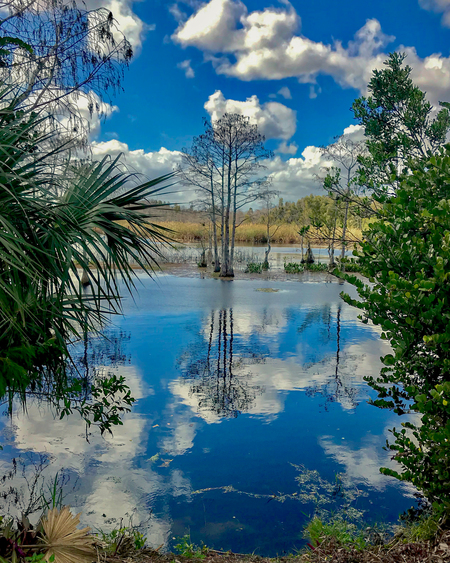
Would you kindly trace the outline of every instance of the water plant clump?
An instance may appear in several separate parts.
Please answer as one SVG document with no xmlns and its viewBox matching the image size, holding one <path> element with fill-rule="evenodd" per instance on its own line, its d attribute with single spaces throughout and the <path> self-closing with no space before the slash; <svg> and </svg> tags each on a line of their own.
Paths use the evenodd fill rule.
<svg viewBox="0 0 450 563">
<path fill-rule="evenodd" d="M 264 268 L 262 263 L 250 262 L 249 262 L 245 270 L 245 273 L 252 273 L 261 274 L 263 270 L 268 268 Z"/>
<path fill-rule="evenodd" d="M 199 546 L 193 543 L 191 539 L 190 533 L 179 538 L 178 542 L 175 546 L 175 550 L 182 556 L 189 558 L 193 558 L 201 560 L 205 558 L 208 553 L 209 549 L 206 545 Z"/>
<path fill-rule="evenodd" d="M 294 274 L 297 273 L 302 273 L 305 269 L 303 264 L 292 262 L 286 263 L 285 261 L 284 265 L 284 269 L 286 273 Z"/>
</svg>

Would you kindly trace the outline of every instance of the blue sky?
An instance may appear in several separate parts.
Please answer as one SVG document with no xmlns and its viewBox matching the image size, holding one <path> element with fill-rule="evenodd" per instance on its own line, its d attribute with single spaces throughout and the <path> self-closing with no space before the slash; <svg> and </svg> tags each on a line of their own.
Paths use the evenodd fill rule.
<svg viewBox="0 0 450 563">
<path fill-rule="evenodd" d="M 362 132 L 348 126 L 356 124 L 350 108 L 354 99 L 364 93 L 373 69 L 380 68 L 390 51 L 405 50 L 414 72 L 413 76 L 433 104 L 450 99 L 450 0 L 378 0 L 370 3 L 351 0 L 318 0 L 314 2 L 249 0 L 182 0 L 145 0 L 133 3 L 129 0 L 107 0 L 121 27 L 134 44 L 136 55 L 123 82 L 124 90 L 112 102 L 116 108 L 103 123 L 94 141 L 94 153 L 99 155 L 123 152 L 131 167 L 149 176 L 155 176 L 172 169 L 179 159 L 179 151 L 190 144 L 193 136 L 202 133 L 202 117 L 219 117 L 226 110 L 245 114 L 255 121 L 267 139 L 266 146 L 275 152 L 275 158 L 266 165 L 284 199 L 295 200 L 309 193 L 321 193 L 313 177 L 324 163 L 318 147 L 329 144 L 335 136 L 347 133 L 359 138 Z M 186 192 L 179 195 L 178 200 L 187 201 L 193 196 Z"/>
</svg>

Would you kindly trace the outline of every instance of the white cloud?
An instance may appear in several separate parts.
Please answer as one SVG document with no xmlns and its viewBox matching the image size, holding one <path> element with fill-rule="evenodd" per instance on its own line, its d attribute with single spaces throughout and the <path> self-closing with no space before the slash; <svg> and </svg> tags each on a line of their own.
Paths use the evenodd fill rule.
<svg viewBox="0 0 450 563">
<path fill-rule="evenodd" d="M 275 156 L 273 159 L 266 161 L 266 172 L 272 180 L 274 189 L 280 192 L 280 196 L 289 201 L 295 201 L 303 197 L 311 194 L 318 195 L 323 195 L 324 191 L 321 183 L 316 180 L 315 176 L 320 173 L 323 167 L 332 165 L 329 161 L 326 161 L 322 155 L 320 148 L 313 146 L 306 147 L 299 158 L 291 158 L 285 161 L 279 156 Z"/>
<path fill-rule="evenodd" d="M 296 128 L 296 111 L 293 110 L 278 102 L 269 102 L 261 104 L 257 96 L 253 95 L 244 102 L 235 100 L 226 99 L 219 89 L 211 95 L 204 106 L 213 121 L 219 119 L 226 113 L 237 113 L 249 117 L 251 121 L 257 124 L 259 131 L 269 139 L 279 139 L 288 140 L 295 134 Z"/>
<path fill-rule="evenodd" d="M 173 39 L 184 46 L 194 46 L 200 49 L 215 52 L 231 52 L 239 46 L 238 34 L 236 28 L 236 23 L 246 12 L 246 7 L 242 2 L 237 1 L 211 0 L 209 3 L 202 5 L 198 11 L 185 22 L 181 24 L 173 36 Z"/>
<path fill-rule="evenodd" d="M 351 124 L 351 125 L 345 128 L 343 132 L 344 135 L 355 143 L 364 140 L 364 127 L 360 125 L 355 125 Z"/>
<path fill-rule="evenodd" d="M 314 99 L 318 97 L 318 96 L 321 92 L 322 91 L 320 87 L 314 84 L 311 84 L 309 87 L 309 97 L 310 99 Z"/>
<path fill-rule="evenodd" d="M 292 95 L 288 87 L 284 86 L 286 87 L 282 87 L 278 92 L 278 94 L 282 96 L 286 99 L 292 99 Z"/>
<path fill-rule="evenodd" d="M 193 78 L 195 77 L 195 73 L 191 66 L 191 60 L 189 59 L 181 62 L 177 64 L 177 67 L 185 72 L 186 79 L 187 78 Z"/>
<path fill-rule="evenodd" d="M 211 60 L 217 73 L 235 77 L 246 81 L 262 79 L 269 80 L 279 80 L 291 77 L 297 78 L 299 82 L 311 85 L 309 96 L 314 99 L 321 92 L 316 82 L 319 75 L 331 76 L 343 88 L 352 87 L 365 94 L 373 70 L 381 67 L 388 55 L 384 48 L 396 38 L 384 33 L 378 20 L 369 18 L 362 28 L 356 31 L 354 39 L 345 46 L 337 40 L 330 44 L 314 41 L 300 34 L 300 18 L 288 1 L 282 9 L 269 8 L 249 13 L 245 5 L 239 0 L 211 0 L 203 5 L 185 22 L 180 24 L 172 39 L 183 47 L 194 46 L 203 51 L 206 59 Z M 408 53 L 407 63 L 413 68 L 413 79 L 426 92 L 431 103 L 436 106 L 439 100 L 450 99 L 450 58 L 436 52 L 424 58 L 419 57 L 414 47 L 401 46 L 397 49 Z M 443 13 L 443 24 L 450 26 L 450 0 L 420 0 L 422 6 L 427 9 Z"/>
<path fill-rule="evenodd" d="M 140 174 L 147 178 L 152 179 L 172 172 L 181 162 L 181 157 L 182 153 L 178 151 L 172 151 L 162 147 L 159 151 L 147 152 L 141 149 L 135 150 L 130 150 L 127 144 L 114 139 L 106 142 L 95 142 L 91 143 L 92 152 L 94 158 L 99 159 L 108 155 L 115 157 L 122 153 L 124 163 L 130 172 Z M 167 199 L 172 202 L 181 203 L 188 203 L 194 199 L 195 193 L 187 188 L 174 185 L 165 192 L 161 192 L 161 199 Z"/>
<path fill-rule="evenodd" d="M 323 157 L 321 147 L 311 146 L 306 147 L 298 158 L 283 159 L 280 155 L 295 155 L 298 149 L 297 143 L 289 143 L 283 140 L 276 150 L 277 155 L 273 158 L 264 162 L 266 168 L 264 172 L 271 178 L 274 187 L 285 200 L 292 201 L 311 194 L 321 195 L 325 193 L 321 183 L 316 178 L 325 168 L 337 164 Z M 150 179 L 173 171 L 180 162 L 182 153 L 178 151 L 171 151 L 163 147 L 159 151 L 147 152 L 143 150 L 130 150 L 127 144 L 115 139 L 105 142 L 95 142 L 91 143 L 94 158 L 101 158 L 106 155 L 116 156 L 123 153 L 124 162 L 131 171 L 139 173 Z M 237 102 L 233 100 L 225 100 L 219 91 L 220 96 L 212 95 L 207 104 L 214 98 L 209 106 L 211 117 L 215 120 L 226 111 L 238 111 L 233 104 L 241 104 L 240 109 L 249 109 L 249 116 L 254 115 L 257 121 L 261 131 L 272 138 L 282 138 L 281 135 L 291 136 L 295 126 L 292 122 L 290 128 L 276 122 L 270 112 L 266 112 L 266 106 L 273 103 L 260 105 L 255 96 L 244 102 Z M 170 191 L 170 197 L 163 197 L 179 203 L 188 203 L 195 199 L 195 190 L 174 186 Z M 358 125 L 350 125 L 342 132 L 356 142 L 363 138 L 363 128 Z M 284 108 L 281 104 L 275 104 Z"/>
<path fill-rule="evenodd" d="M 275 151 L 276 153 L 293 155 L 297 154 L 298 146 L 295 142 L 290 144 L 286 143 L 286 141 L 283 141 Z"/>
<path fill-rule="evenodd" d="M 373 68 L 380 66 L 386 56 L 379 53 L 394 38 L 383 33 L 378 20 L 370 19 L 355 35 L 354 40 L 350 42 L 346 49 L 339 40 L 331 44 L 316 42 L 297 34 L 300 27 L 300 18 L 290 3 L 284 1 L 285 7 L 280 9 L 270 8 L 249 13 L 245 5 L 239 0 L 209 0 L 185 22 L 180 24 L 172 39 L 184 47 L 194 46 L 205 52 L 225 55 L 215 61 L 216 71 L 220 74 L 225 74 L 245 80 L 262 79 L 280 79 L 290 77 L 297 77 L 301 83 L 315 83 L 317 75 L 321 73 L 330 75 L 342 86 L 364 89 Z M 235 60 L 227 57 L 230 53 L 234 55 Z"/>
<path fill-rule="evenodd" d="M 419 5 L 426 10 L 435 12 L 436 13 L 442 13 L 442 24 L 447 27 L 450 27 L 450 0 L 419 0 Z"/>
<path fill-rule="evenodd" d="M 153 30 L 156 26 L 145 24 L 133 11 L 133 0 L 85 0 L 81 7 L 90 10 L 97 9 L 101 7 L 111 11 L 118 25 L 119 30 L 124 34 L 126 38 L 131 44 L 135 51 L 139 51 L 141 47 L 145 32 Z M 120 32 L 114 38 L 118 40 L 122 39 L 121 38 Z"/>
</svg>

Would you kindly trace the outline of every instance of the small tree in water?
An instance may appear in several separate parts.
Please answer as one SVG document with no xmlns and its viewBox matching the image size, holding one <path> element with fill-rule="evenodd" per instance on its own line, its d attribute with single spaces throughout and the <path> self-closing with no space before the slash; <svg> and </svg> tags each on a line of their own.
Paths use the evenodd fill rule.
<svg viewBox="0 0 450 563">
<path fill-rule="evenodd" d="M 257 125 L 250 123 L 249 118 L 238 114 L 226 114 L 214 122 L 204 121 L 205 133 L 195 138 L 190 151 L 184 151 L 183 174 L 185 182 L 195 185 L 208 199 L 213 227 L 220 218 L 221 245 L 222 257 L 220 271 L 220 277 L 234 277 L 234 251 L 237 223 L 237 212 L 245 206 L 262 198 L 267 191 L 267 178 L 261 174 L 264 169 L 263 161 L 273 154 L 264 148 L 265 137 L 258 132 Z M 215 259 L 216 267 L 219 262 Z"/>
</svg>

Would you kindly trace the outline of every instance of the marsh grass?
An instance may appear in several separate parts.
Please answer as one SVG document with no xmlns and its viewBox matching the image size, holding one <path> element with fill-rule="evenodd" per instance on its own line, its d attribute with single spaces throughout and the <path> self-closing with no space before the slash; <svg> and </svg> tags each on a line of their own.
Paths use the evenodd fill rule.
<svg viewBox="0 0 450 563">
<path fill-rule="evenodd" d="M 171 236 L 177 241 L 182 242 L 199 242 L 208 238 L 208 231 L 202 223 L 166 221 L 162 221 L 157 224 L 167 232 L 171 232 Z M 264 224 L 245 223 L 236 228 L 236 242 L 255 244 L 263 244 L 267 242 L 267 226 Z M 275 234 L 271 239 L 271 244 L 301 244 L 301 238 L 298 232 L 300 227 L 296 224 L 281 224 Z M 326 244 L 318 230 L 312 227 L 309 232 L 309 237 L 311 244 Z M 361 240 L 362 234 L 361 229 L 351 228 L 348 232 L 348 240 Z"/>
<path fill-rule="evenodd" d="M 305 538 L 309 538 L 313 547 L 318 547 L 324 540 L 333 540 L 340 545 L 344 547 L 353 547 L 360 551 L 364 549 L 369 545 L 362 530 L 358 529 L 357 525 L 347 521 L 340 517 L 325 521 L 316 515 L 308 524 L 305 529 L 303 534 Z"/>
</svg>

